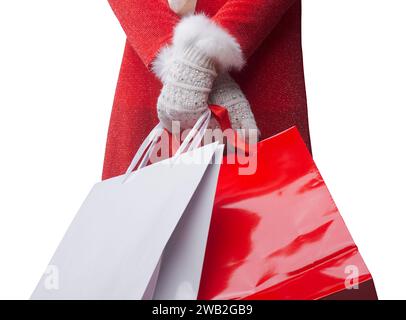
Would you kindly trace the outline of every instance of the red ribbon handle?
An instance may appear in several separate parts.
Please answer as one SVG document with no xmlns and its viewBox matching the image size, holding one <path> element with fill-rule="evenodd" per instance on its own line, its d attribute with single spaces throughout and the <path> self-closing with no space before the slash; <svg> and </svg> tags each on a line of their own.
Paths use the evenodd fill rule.
<svg viewBox="0 0 406 320">
<path fill-rule="evenodd" d="M 224 131 L 228 129 L 232 129 L 231 123 L 229 117 L 228 110 L 224 107 L 217 105 L 209 105 L 209 109 L 211 110 L 212 114 L 214 117 L 218 122 L 222 130 Z M 227 141 L 232 144 L 235 148 L 239 149 L 247 153 L 249 149 L 249 145 L 235 132 L 234 136 L 232 140 L 228 139 L 231 138 L 227 136 Z"/>
<path fill-rule="evenodd" d="M 221 106 L 217 105 L 209 105 L 209 109 L 211 110 L 212 114 L 217 121 L 220 125 L 220 126 L 223 131 L 228 129 L 232 129 L 231 123 L 229 117 L 228 110 L 225 108 Z"/>
</svg>

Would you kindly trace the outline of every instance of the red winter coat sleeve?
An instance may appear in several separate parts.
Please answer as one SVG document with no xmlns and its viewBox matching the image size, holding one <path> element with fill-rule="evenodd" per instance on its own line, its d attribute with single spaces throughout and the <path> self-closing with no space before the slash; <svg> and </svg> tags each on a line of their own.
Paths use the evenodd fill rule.
<svg viewBox="0 0 406 320">
<path fill-rule="evenodd" d="M 170 9 L 167 0 L 108 0 L 123 29 L 127 36 L 129 42 L 146 66 L 148 67 L 161 47 L 170 41 L 174 27 L 178 23 L 180 18 Z"/>
<path fill-rule="evenodd" d="M 286 12 L 297 0 L 228 0 L 222 8 L 215 15 L 212 20 L 225 29 L 236 38 L 241 47 L 246 59 L 259 47 L 261 43 L 277 24 Z"/>
<path fill-rule="evenodd" d="M 174 28 L 180 19 L 169 7 L 167 0 L 108 0 L 113 10 L 124 30 L 127 36 L 129 42 L 146 66 L 149 66 L 162 46 L 170 41 Z M 247 58 L 255 51 L 288 9 L 298 0 L 228 0 L 212 18 L 212 21 L 221 26 L 231 34 L 239 42 L 245 58 Z"/>
</svg>

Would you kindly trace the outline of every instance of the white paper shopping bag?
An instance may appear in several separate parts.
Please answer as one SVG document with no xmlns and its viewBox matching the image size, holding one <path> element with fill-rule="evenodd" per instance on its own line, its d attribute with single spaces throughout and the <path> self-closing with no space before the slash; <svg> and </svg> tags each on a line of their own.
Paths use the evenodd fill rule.
<svg viewBox="0 0 406 320">
<path fill-rule="evenodd" d="M 103 181 L 95 185 L 84 202 L 51 260 L 50 264 L 54 270 L 57 270 L 58 286 L 50 286 L 47 277 L 54 275 L 45 274 L 40 280 L 31 299 L 142 299 L 149 284 L 154 287 L 155 281 L 151 278 L 155 270 L 159 277 L 158 262 L 166 245 L 179 221 L 189 204 L 219 147 L 218 142 L 177 155 L 176 162 L 172 158 L 151 165 L 134 172 L 129 171 L 124 175 Z"/>
<path fill-rule="evenodd" d="M 213 163 L 209 165 L 202 179 L 169 241 L 162 256 L 153 299 L 158 300 L 196 300 L 198 293 L 205 252 L 212 212 L 221 160 L 223 156 L 223 144 L 216 149 Z"/>
</svg>

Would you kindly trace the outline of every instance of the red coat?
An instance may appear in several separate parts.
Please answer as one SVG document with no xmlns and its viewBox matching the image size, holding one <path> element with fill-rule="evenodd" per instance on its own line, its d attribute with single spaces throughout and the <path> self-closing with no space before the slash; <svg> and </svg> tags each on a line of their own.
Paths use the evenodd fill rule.
<svg viewBox="0 0 406 320">
<path fill-rule="evenodd" d="M 310 145 L 301 44 L 301 1 L 297 0 L 197 0 L 196 12 L 203 12 L 238 40 L 247 63 L 241 72 L 232 74 L 249 100 L 263 139 L 296 125 L 310 150 Z M 161 47 L 171 41 L 173 27 L 178 23 L 180 18 L 170 10 L 167 0 L 108 0 L 127 35 L 127 39 L 113 106 L 108 134 L 103 174 L 103 180 L 124 173 L 139 145 L 149 132 L 158 122 L 156 110 L 156 102 L 162 86 L 160 82 L 150 70 L 151 64 Z"/>
</svg>

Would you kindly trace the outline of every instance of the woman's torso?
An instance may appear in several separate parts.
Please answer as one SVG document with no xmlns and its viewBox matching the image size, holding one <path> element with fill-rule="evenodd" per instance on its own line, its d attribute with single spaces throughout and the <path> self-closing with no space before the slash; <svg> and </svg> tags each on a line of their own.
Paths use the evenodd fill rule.
<svg viewBox="0 0 406 320">
<path fill-rule="evenodd" d="M 259 47 L 248 60 L 242 72 L 232 74 L 249 100 L 263 138 L 276 134 L 294 125 L 297 126 L 310 150 L 310 141 L 308 125 L 306 99 L 301 46 L 301 4 L 298 0 L 286 13 L 275 28 L 271 30 Z M 156 102 L 162 85 L 156 77 L 150 72 L 127 42 L 124 54 L 115 96 L 108 135 L 103 175 L 104 179 L 121 174 L 125 171 L 134 153 L 142 141 L 158 121 L 156 113 Z M 196 12 L 203 12 L 210 17 L 214 15 L 227 0 L 197 0 L 196 7 Z"/>
</svg>

